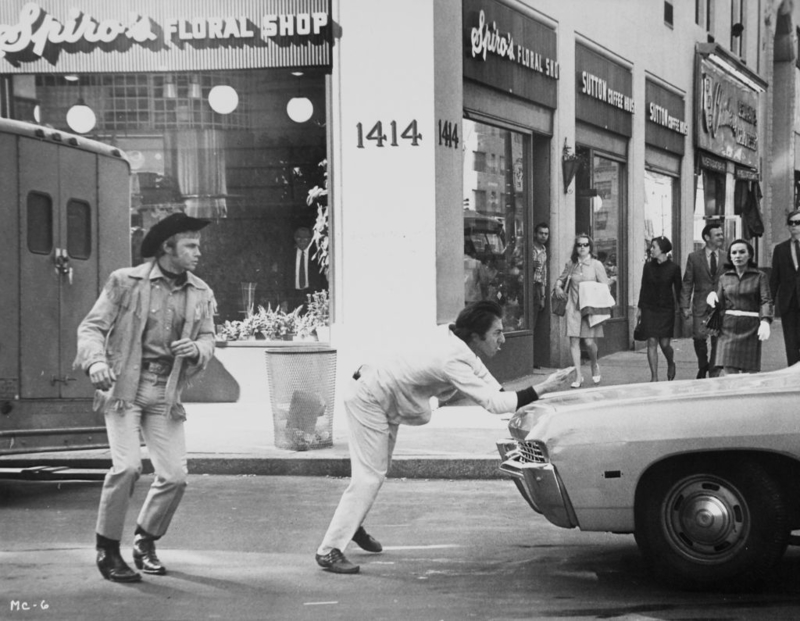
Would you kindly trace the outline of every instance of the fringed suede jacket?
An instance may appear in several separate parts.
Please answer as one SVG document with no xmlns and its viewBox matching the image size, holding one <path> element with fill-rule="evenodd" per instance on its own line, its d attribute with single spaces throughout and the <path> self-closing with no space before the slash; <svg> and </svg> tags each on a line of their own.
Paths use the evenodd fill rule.
<svg viewBox="0 0 800 621">
<path fill-rule="evenodd" d="M 120 269 L 112 273 L 94 306 L 78 327 L 77 355 L 73 366 L 87 372 L 95 362 L 106 362 L 116 375 L 116 382 L 108 392 L 96 391 L 94 410 L 125 410 L 134 402 L 140 378 L 142 354 L 142 336 L 146 324 L 150 298 L 150 274 L 154 264 L 152 260 L 135 267 Z M 191 273 L 187 273 L 186 311 L 182 337 L 194 340 L 200 353 L 197 359 L 176 358 L 166 386 L 166 408 L 173 418 L 185 419 L 185 411 L 179 398 L 189 379 L 206 368 L 214 353 L 215 339 L 213 316 L 216 308 L 213 293 L 206 283 Z"/>
</svg>

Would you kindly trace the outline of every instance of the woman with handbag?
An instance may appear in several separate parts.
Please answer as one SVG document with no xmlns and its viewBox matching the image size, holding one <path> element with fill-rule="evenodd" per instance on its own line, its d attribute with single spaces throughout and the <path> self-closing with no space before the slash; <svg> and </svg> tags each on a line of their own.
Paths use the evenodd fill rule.
<svg viewBox="0 0 800 621">
<path fill-rule="evenodd" d="M 760 372 L 761 368 L 761 342 L 769 338 L 773 312 L 773 303 L 766 274 L 759 270 L 754 260 L 754 249 L 750 243 L 742 239 L 737 239 L 728 247 L 727 262 L 717 284 L 716 292 L 709 293 L 706 303 L 722 312 L 722 323 L 711 365 L 718 368 L 721 376 L 738 373 Z"/>
<path fill-rule="evenodd" d="M 576 371 L 576 380 L 570 384 L 572 388 L 579 388 L 583 382 L 583 376 L 581 370 L 581 355 L 580 342 L 582 338 L 590 357 L 592 380 L 594 384 L 599 384 L 602 378 L 597 360 L 597 348 L 596 339 L 604 336 L 602 323 L 590 328 L 588 317 L 582 317 L 579 301 L 579 284 L 584 281 L 609 282 L 604 265 L 593 256 L 594 246 L 593 240 L 586 234 L 581 233 L 575 237 L 571 260 L 567 263 L 563 272 L 556 281 L 553 294 L 555 300 L 566 301 L 565 316 L 566 335 L 569 339 L 570 351 Z"/>
<path fill-rule="evenodd" d="M 647 342 L 647 355 L 651 376 L 651 382 L 658 382 L 658 351 L 659 345 L 667 361 L 667 378 L 670 382 L 675 378 L 676 368 L 671 340 L 674 333 L 676 310 L 682 284 L 680 268 L 667 256 L 672 249 L 672 243 L 664 235 L 653 239 L 650 245 L 650 260 L 644 265 L 637 311 L 637 324 L 641 320 L 641 338 Z"/>
</svg>

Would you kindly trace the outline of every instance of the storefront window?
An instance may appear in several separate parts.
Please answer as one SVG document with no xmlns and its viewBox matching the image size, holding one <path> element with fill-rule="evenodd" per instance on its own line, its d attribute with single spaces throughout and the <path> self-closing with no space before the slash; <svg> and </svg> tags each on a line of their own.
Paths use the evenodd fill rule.
<svg viewBox="0 0 800 621">
<path fill-rule="evenodd" d="M 582 163 L 576 176 L 577 197 L 576 204 L 576 233 L 586 233 L 593 238 L 595 249 L 595 257 L 604 264 L 610 283 L 610 290 L 617 304 L 612 309 L 612 317 L 623 316 L 623 302 L 620 298 L 619 277 L 621 228 L 623 220 L 622 200 L 623 165 L 619 162 L 594 154 L 591 149 L 578 146 L 576 152 Z"/>
<path fill-rule="evenodd" d="M 497 301 L 503 307 L 505 331 L 527 330 L 529 323 L 526 302 L 528 291 L 526 281 L 527 260 L 525 230 L 528 217 L 528 182 L 524 173 L 527 169 L 529 138 L 523 134 L 466 119 L 463 122 L 464 146 L 464 282 L 466 303 L 487 299 Z"/>
<path fill-rule="evenodd" d="M 651 240 L 655 237 L 666 237 L 672 242 L 673 246 L 677 246 L 677 241 L 673 236 L 673 219 L 674 215 L 673 202 L 677 194 L 677 179 L 647 169 L 644 176 L 645 188 L 644 223 L 645 227 L 645 249 L 649 248 Z"/>
<path fill-rule="evenodd" d="M 300 227 L 314 228 L 316 208 L 307 204 L 308 190 L 325 184 L 326 134 L 325 72 L 318 70 L 263 69 L 246 71 L 121 74 L 14 76 L 16 119 L 39 122 L 59 130 L 71 131 L 67 113 L 81 99 L 94 115 L 94 124 L 84 135 L 119 148 L 127 154 L 132 168 L 132 252 L 134 264 L 140 262 L 139 247 L 143 233 L 164 215 L 176 211 L 214 220 L 202 233 L 202 259 L 196 273 L 214 289 L 219 307 L 218 322 L 243 318 L 249 305 L 282 306 L 290 310 L 304 302 L 306 293 L 327 288 L 327 279 L 309 262 L 308 290 L 298 292 L 295 271 L 295 231 Z M 298 118 L 289 100 L 301 101 L 306 114 Z"/>
<path fill-rule="evenodd" d="M 695 197 L 693 236 L 694 248 L 698 250 L 704 246 L 705 242 L 702 237 L 702 230 L 710 221 L 720 221 L 723 225 L 723 230 L 726 240 L 733 240 L 740 236 L 740 218 L 733 215 L 733 206 L 726 205 L 726 174 L 704 169 L 701 174 L 696 176 L 697 183 Z"/>
</svg>

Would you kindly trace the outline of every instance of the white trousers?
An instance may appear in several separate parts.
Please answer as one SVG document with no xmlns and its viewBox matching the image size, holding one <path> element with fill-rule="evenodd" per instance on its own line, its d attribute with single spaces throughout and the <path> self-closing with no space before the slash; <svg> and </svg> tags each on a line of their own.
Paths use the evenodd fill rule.
<svg viewBox="0 0 800 621">
<path fill-rule="evenodd" d="M 154 480 L 137 519 L 137 524 L 150 534 L 159 537 L 165 533 L 186 489 L 187 468 L 184 425 L 183 420 L 176 420 L 166 413 L 164 395 L 167 378 L 143 372 L 135 401 L 131 408 L 121 411 L 106 411 L 105 419 L 112 459 L 112 468 L 107 474 L 103 484 L 96 528 L 96 533 L 113 540 L 121 540 L 130 498 L 142 469 L 140 442 L 140 431 L 144 438 L 155 473 Z"/>
<path fill-rule="evenodd" d="M 343 552 L 353 536 L 366 517 L 377 496 L 389 469 L 398 431 L 398 425 L 389 423 L 385 412 L 365 387 L 354 380 L 349 395 L 344 399 L 345 410 L 347 414 L 349 445 L 351 464 L 351 482 L 343 494 L 317 553 L 323 555 L 329 553 L 334 547 Z"/>
</svg>

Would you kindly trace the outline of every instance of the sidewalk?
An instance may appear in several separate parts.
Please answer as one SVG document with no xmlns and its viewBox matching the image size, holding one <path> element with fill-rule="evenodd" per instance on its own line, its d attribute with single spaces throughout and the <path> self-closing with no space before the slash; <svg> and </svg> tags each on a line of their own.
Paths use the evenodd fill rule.
<svg viewBox="0 0 800 621">
<path fill-rule="evenodd" d="M 186 428 L 189 470 L 191 474 L 349 476 L 350 470 L 346 423 L 343 411 L 336 410 L 333 427 L 333 447 L 308 451 L 289 451 L 275 447 L 269 404 L 247 403 L 188 403 Z M 440 408 L 434 412 L 430 424 L 418 427 L 401 426 L 389 476 L 396 478 L 505 478 L 499 471 L 495 440 L 507 436 L 506 427 L 510 415 L 496 416 L 475 405 L 461 403 Z M 645 348 L 634 351 L 618 352 L 600 359 L 602 386 L 650 381 Z M 111 465 L 108 449 L 33 454 L 0 458 L 0 464 L 65 465 L 75 468 L 106 468 Z M 762 371 L 781 369 L 786 365 L 780 321 L 776 321 L 762 354 Z M 694 379 L 697 368 L 692 339 L 673 339 L 677 369 L 676 380 Z M 537 369 L 533 375 L 505 384 L 508 391 L 538 383 L 554 369 Z M 660 379 L 666 380 L 666 364 L 660 352 Z M 584 365 L 585 384 L 583 390 L 589 389 L 591 380 L 588 365 Z M 144 472 L 153 471 L 147 460 Z"/>
</svg>

